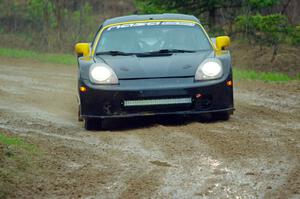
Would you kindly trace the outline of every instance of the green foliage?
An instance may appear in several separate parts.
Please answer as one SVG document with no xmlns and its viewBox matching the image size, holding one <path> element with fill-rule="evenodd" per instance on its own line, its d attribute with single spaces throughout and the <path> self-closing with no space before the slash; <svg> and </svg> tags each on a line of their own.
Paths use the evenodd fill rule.
<svg viewBox="0 0 300 199">
<path fill-rule="evenodd" d="M 203 13 L 226 5 L 231 1 L 229 0 L 188 0 L 184 1 L 180 0 L 135 0 L 136 5 L 138 9 L 141 13 L 160 13 L 173 12 L 177 12 L 193 14 L 197 16 L 198 16 Z"/>
<path fill-rule="evenodd" d="M 27 38 L 26 40 L 30 42 L 30 45 L 37 49 L 59 52 L 66 51 L 72 49 L 74 45 L 74 43 L 80 40 L 84 40 L 91 39 L 98 25 L 99 21 L 95 16 L 92 5 L 91 4 L 95 2 L 71 0 L 65 1 L 55 0 L 2 0 L 0 4 L 0 33 L 7 34 L 9 33 L 16 34 L 20 33 Z M 14 45 L 9 43 L 10 46 L 21 46 L 18 44 Z"/>
<path fill-rule="evenodd" d="M 53 3 L 49 0 L 28 0 L 28 3 L 26 8 L 27 10 L 26 15 L 27 13 L 27 18 L 29 19 L 35 24 L 39 23 L 40 24 L 48 25 L 53 28 L 54 26 L 55 28 L 56 23 L 54 15 L 54 7 Z"/>
<path fill-rule="evenodd" d="M 291 29 L 290 39 L 292 44 L 295 45 L 300 46 L 300 25 L 299 25 L 297 26 L 296 26 L 292 28 Z"/>
<path fill-rule="evenodd" d="M 139 12 L 142 13 L 150 14 L 165 13 L 182 13 L 196 15 L 194 16 L 200 17 L 204 14 L 208 13 L 208 21 L 210 25 L 214 25 L 215 22 L 217 9 L 233 4 L 233 2 L 235 2 L 234 4 L 240 3 L 243 1 L 239 0 L 234 1 L 232 0 L 188 0 L 184 1 L 180 0 L 135 0 L 136 7 L 137 7 Z"/>
<path fill-rule="evenodd" d="M 255 9 L 259 9 L 268 7 L 273 6 L 279 3 L 279 0 L 247 0 L 250 6 Z"/>
<path fill-rule="evenodd" d="M 90 41 L 102 19 L 117 15 L 117 13 L 108 14 L 111 11 L 100 13 L 94 6 L 100 3 L 96 1 L 60 0 L 0 0 L 0 34 L 17 34 L 27 38 L 26 39 L 34 49 L 56 52 L 66 52 L 71 50 L 75 42 L 82 41 Z M 179 13 L 192 14 L 201 19 L 202 23 L 217 35 L 226 34 L 234 34 L 234 24 L 236 17 L 242 14 L 246 15 L 237 19 L 238 30 L 248 37 L 263 45 L 275 45 L 285 39 L 283 34 L 277 34 L 282 31 L 285 32 L 291 30 L 288 41 L 295 45 L 299 45 L 299 30 L 296 28 L 284 27 L 280 26 L 277 29 L 276 24 L 282 24 L 281 20 L 272 15 L 269 19 L 263 18 L 259 14 L 273 12 L 272 6 L 277 5 L 279 10 L 284 6 L 282 0 L 184 0 L 134 0 L 136 8 L 140 14 L 145 13 L 149 14 L 158 13 Z M 14 43 L 3 43 L 3 45 L 13 47 L 22 45 L 17 41 Z M 267 28 L 262 25 L 258 28 L 256 23 L 260 23 L 259 21 L 266 24 Z M 273 31 L 267 31 L 270 26 Z M 253 25 L 258 29 L 251 29 Z M 270 37 L 273 41 L 267 41 Z M 111 12 L 115 12 L 113 8 Z M 254 13 L 255 15 L 251 18 Z"/>
<path fill-rule="evenodd" d="M 264 13 L 268 7 L 271 7 L 279 4 L 280 0 L 247 0 L 246 3 L 249 9 L 245 12 L 246 14 L 237 17 L 235 21 L 235 27 L 237 33 L 241 33 L 246 39 L 252 43 L 259 44 L 262 50 L 263 45 L 272 46 L 273 50 L 273 55 L 271 61 L 274 61 L 279 49 L 279 45 L 283 43 L 291 43 L 296 45 L 299 44 L 300 38 L 300 32 L 297 28 L 293 28 L 289 22 L 286 15 L 276 13 L 267 15 L 262 15 L 259 13 Z"/>
<path fill-rule="evenodd" d="M 38 20 L 42 18 L 43 14 L 43 1 L 41 0 L 30 0 L 28 3 L 27 10 L 28 8 L 28 17 L 29 17 L 33 20 Z"/>
<path fill-rule="evenodd" d="M 88 37 L 90 40 L 91 38 L 94 34 L 94 32 L 86 32 L 83 30 L 90 30 L 95 29 L 95 24 L 93 20 L 92 13 L 92 6 L 87 2 L 85 3 L 84 3 L 80 10 L 69 12 L 66 14 L 71 17 L 70 18 L 67 25 L 73 25 L 75 34 L 70 34 L 70 36 L 69 38 L 73 41 L 81 41 L 79 40 L 87 41 Z"/>
<path fill-rule="evenodd" d="M 221 14 L 223 18 L 229 18 L 229 21 L 233 19 L 240 13 L 248 9 L 257 12 L 268 7 L 274 6 L 280 2 L 280 0 L 188 0 L 184 1 L 180 0 L 135 0 L 136 7 L 140 13 L 145 13 L 149 14 L 158 13 L 182 13 L 191 14 L 201 18 L 207 18 L 209 26 L 212 27 L 216 25 L 216 16 L 218 11 L 223 8 L 227 10 L 224 13 L 222 10 Z"/>
<path fill-rule="evenodd" d="M 178 10 L 174 8 L 170 8 L 169 2 L 167 0 L 165 5 L 161 0 L 135 0 L 135 4 L 139 12 L 145 14 L 153 14 L 170 13 L 177 13 L 178 11 Z"/>
<path fill-rule="evenodd" d="M 244 34 L 260 44 L 272 45 L 284 41 L 286 35 L 289 30 L 288 22 L 286 16 L 278 14 L 275 14 L 263 16 L 259 14 L 252 16 L 239 16 L 236 21 L 236 26 L 238 31 Z"/>
<path fill-rule="evenodd" d="M 261 46 L 265 45 L 273 47 L 273 55 L 271 61 L 272 62 L 275 58 L 277 54 L 279 44 L 284 43 L 287 39 L 288 34 L 290 30 L 290 27 L 287 20 L 286 16 L 279 14 L 274 14 L 263 16 L 258 14 L 251 16 L 239 16 L 236 20 L 236 27 L 238 31 L 242 33 L 245 37 L 249 39 L 249 41 L 253 41 Z"/>
</svg>

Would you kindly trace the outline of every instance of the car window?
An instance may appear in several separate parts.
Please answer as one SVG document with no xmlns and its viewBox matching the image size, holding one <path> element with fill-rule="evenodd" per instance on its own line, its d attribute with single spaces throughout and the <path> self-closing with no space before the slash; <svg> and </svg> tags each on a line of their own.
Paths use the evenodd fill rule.
<svg viewBox="0 0 300 199">
<path fill-rule="evenodd" d="M 145 24 L 139 25 L 127 25 L 111 27 L 103 31 L 99 42 L 97 47 L 96 52 L 119 51 L 129 53 L 142 53 L 147 52 L 158 51 L 162 49 L 175 49 L 195 51 L 208 50 L 212 50 L 212 47 L 207 37 L 203 31 L 201 27 L 195 24 L 188 24 L 182 25 L 178 24 L 174 25 L 161 25 L 159 21 L 156 25 L 149 25 Z"/>
</svg>

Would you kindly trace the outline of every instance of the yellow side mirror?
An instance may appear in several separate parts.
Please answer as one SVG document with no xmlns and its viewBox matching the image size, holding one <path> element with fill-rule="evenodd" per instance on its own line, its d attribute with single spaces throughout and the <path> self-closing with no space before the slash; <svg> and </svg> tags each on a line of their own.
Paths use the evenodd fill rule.
<svg viewBox="0 0 300 199">
<path fill-rule="evenodd" d="M 90 54 L 90 44 L 88 43 L 77 43 L 75 46 L 75 52 L 76 52 L 78 56 L 89 56 Z"/>
<path fill-rule="evenodd" d="M 218 50 L 226 50 L 224 49 L 230 46 L 230 37 L 226 36 L 219 36 L 221 37 L 217 37 L 216 40 L 216 46 Z"/>
</svg>

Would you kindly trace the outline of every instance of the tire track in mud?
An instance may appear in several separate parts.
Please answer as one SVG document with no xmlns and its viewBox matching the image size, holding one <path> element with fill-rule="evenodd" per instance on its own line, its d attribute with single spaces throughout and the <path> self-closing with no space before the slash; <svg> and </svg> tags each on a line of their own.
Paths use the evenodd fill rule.
<svg viewBox="0 0 300 199">
<path fill-rule="evenodd" d="M 112 131 L 94 132 L 84 131 L 81 123 L 76 122 L 76 68 L 71 66 L 57 66 L 27 62 L 22 60 L 6 59 L 0 65 L 0 129 L 5 129 L 26 137 L 43 148 L 46 155 L 40 163 L 41 169 L 35 172 L 44 178 L 31 183 L 36 191 L 24 194 L 24 189 L 15 193 L 20 196 L 31 198 L 67 197 L 82 198 L 92 197 L 101 198 L 229 198 L 237 197 L 246 198 L 290 198 L 299 196 L 300 136 L 300 87 L 297 81 L 290 84 L 268 84 L 261 82 L 238 81 L 235 94 L 237 111 L 229 122 L 198 123 L 194 118 L 152 118 L 119 120 L 107 123 L 107 127 L 113 127 Z"/>
</svg>

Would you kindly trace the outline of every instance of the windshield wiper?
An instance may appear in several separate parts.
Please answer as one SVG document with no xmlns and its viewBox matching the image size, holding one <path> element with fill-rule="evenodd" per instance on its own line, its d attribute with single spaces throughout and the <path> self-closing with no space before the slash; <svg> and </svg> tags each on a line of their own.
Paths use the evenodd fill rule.
<svg viewBox="0 0 300 199">
<path fill-rule="evenodd" d="M 156 52 L 163 53 L 192 53 L 197 52 L 195 50 L 191 50 L 177 49 L 162 49 Z"/>
<path fill-rule="evenodd" d="M 162 50 L 154 51 L 146 52 L 137 54 L 137 56 L 169 56 L 173 54 L 174 53 L 193 53 L 198 51 L 190 50 L 174 49 L 160 49 Z"/>
<path fill-rule="evenodd" d="M 140 56 L 169 56 L 173 54 L 174 53 L 191 53 L 198 52 L 194 50 L 190 50 L 174 49 L 160 49 L 162 50 L 154 51 L 139 53 L 128 53 L 120 51 L 111 51 L 97 52 L 96 55 L 103 55 L 120 56 L 129 56 L 133 55 Z"/>
<path fill-rule="evenodd" d="M 120 56 L 130 56 L 136 54 L 134 53 L 128 53 L 120 51 L 106 51 L 102 52 L 97 52 L 96 55 L 105 55 Z"/>
</svg>

